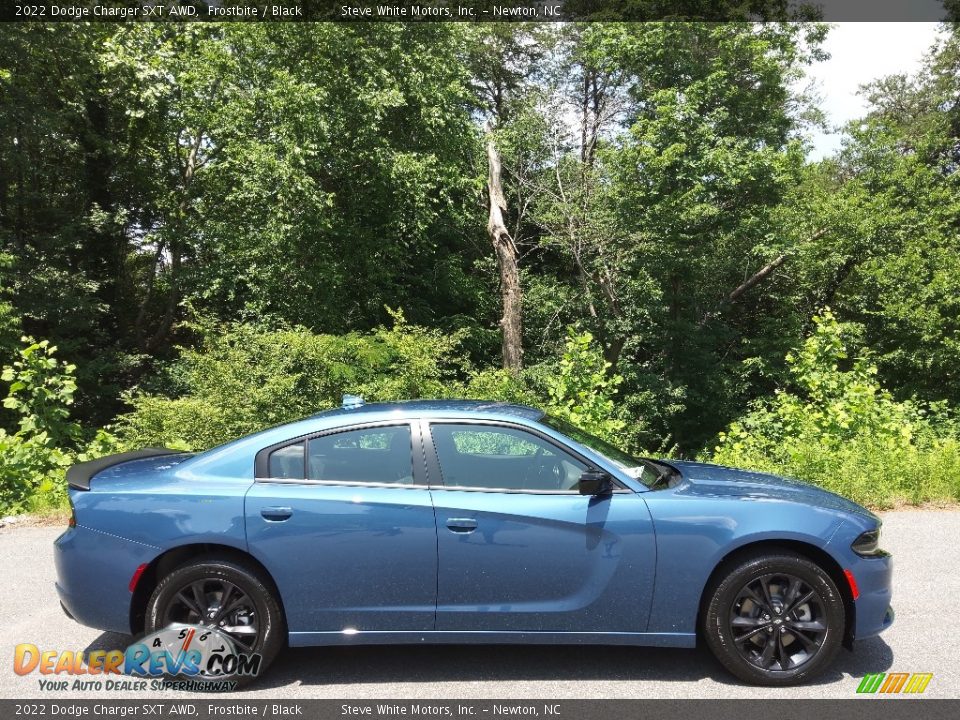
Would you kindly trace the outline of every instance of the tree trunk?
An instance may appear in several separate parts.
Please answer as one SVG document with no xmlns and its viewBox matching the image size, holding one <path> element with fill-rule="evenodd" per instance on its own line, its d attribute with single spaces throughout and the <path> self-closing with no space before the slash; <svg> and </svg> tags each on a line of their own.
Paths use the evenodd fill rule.
<svg viewBox="0 0 960 720">
<path fill-rule="evenodd" d="M 16 135 L 16 156 L 15 160 L 16 170 L 17 203 L 14 238 L 17 247 L 22 251 L 26 246 L 25 184 L 25 176 L 24 169 L 25 165 L 24 148 L 25 141 L 22 123 L 18 121 Z"/>
<path fill-rule="evenodd" d="M 703 314 L 699 323 L 701 327 L 718 315 L 722 309 L 738 301 L 740 297 L 757 285 L 761 283 L 774 274 L 789 258 L 796 248 L 783 253 L 762 267 L 727 295 L 722 302 L 718 309 Z M 801 244 L 807 244 L 815 241 L 827 233 L 829 228 L 825 227 L 818 230 Z"/>
<path fill-rule="evenodd" d="M 112 220 L 116 205 L 111 181 L 113 162 L 109 132 L 109 111 L 95 89 L 91 89 L 84 101 L 83 126 L 79 129 L 78 140 L 83 160 L 83 177 L 87 195 L 85 210 L 89 215 L 95 208 L 111 217 L 111 221 L 100 227 L 89 228 L 83 252 L 78 259 L 82 267 L 86 267 L 90 276 L 98 282 L 98 296 L 111 311 L 105 318 L 113 332 L 117 331 L 125 318 L 122 292 L 126 238 Z"/>
<path fill-rule="evenodd" d="M 134 326 L 134 333 L 139 347 L 143 350 L 147 350 L 147 344 L 144 335 L 147 316 L 154 298 L 157 275 L 160 271 L 161 263 L 165 246 L 163 242 L 158 240 L 144 296 L 140 303 Z"/>
<path fill-rule="evenodd" d="M 181 167 L 181 195 L 170 239 L 167 244 L 171 257 L 169 276 L 170 280 L 170 289 L 164 314 L 154 334 L 146 343 L 147 352 L 157 352 L 167 340 L 176 318 L 176 311 L 182 297 L 181 290 L 181 269 L 184 250 L 181 238 L 186 236 L 187 217 L 190 209 L 190 195 L 192 183 L 199 164 L 199 152 L 203 143 L 204 129 L 199 127 L 186 157 Z"/>
<path fill-rule="evenodd" d="M 726 299 L 726 304 L 733 304 L 746 292 L 772 275 L 788 258 L 791 251 L 787 251 L 782 254 L 758 270 L 749 278 L 731 292 Z M 829 228 L 821 228 L 814 233 L 801 244 L 807 244 L 815 241 L 825 235 Z"/>
<path fill-rule="evenodd" d="M 522 317 L 521 312 L 522 294 L 519 279 L 517 249 L 504 222 L 506 203 L 502 187 L 502 173 L 500 157 L 492 137 L 487 138 L 489 212 L 487 229 L 496 254 L 500 278 L 502 305 L 501 317 L 503 368 L 515 373 L 522 369 Z"/>
</svg>

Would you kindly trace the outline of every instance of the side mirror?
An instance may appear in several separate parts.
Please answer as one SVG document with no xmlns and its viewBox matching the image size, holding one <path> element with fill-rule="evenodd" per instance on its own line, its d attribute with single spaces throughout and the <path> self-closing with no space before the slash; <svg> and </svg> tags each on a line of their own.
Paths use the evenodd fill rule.
<svg viewBox="0 0 960 720">
<path fill-rule="evenodd" d="M 581 474 L 578 485 L 579 494 L 589 496 L 598 496 L 612 493 L 612 480 L 609 474 L 601 470 L 586 470 Z"/>
</svg>

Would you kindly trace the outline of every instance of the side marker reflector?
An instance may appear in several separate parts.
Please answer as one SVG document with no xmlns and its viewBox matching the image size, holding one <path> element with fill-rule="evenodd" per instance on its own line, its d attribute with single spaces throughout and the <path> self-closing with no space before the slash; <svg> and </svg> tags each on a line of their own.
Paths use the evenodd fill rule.
<svg viewBox="0 0 960 720">
<path fill-rule="evenodd" d="M 143 573 L 147 567 L 149 563 L 143 563 L 137 567 L 132 576 L 129 585 L 129 591 L 134 592 L 139 581 Z"/>
<path fill-rule="evenodd" d="M 845 569 L 844 574 L 848 582 L 852 595 L 853 599 L 856 600 L 859 598 L 860 594 L 855 578 L 853 574 L 850 569 Z"/>
</svg>

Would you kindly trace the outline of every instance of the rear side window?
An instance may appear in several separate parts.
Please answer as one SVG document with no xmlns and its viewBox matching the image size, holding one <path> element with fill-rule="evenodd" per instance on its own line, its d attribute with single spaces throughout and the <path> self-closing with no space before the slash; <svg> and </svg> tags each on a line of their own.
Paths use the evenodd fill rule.
<svg viewBox="0 0 960 720">
<path fill-rule="evenodd" d="M 304 443 L 300 442 L 280 448 L 272 452 L 269 457 L 269 477 L 276 479 L 304 479 Z"/>
<path fill-rule="evenodd" d="M 374 483 L 408 485 L 414 484 L 411 449 L 411 433 L 409 425 L 379 427 L 349 431 L 323 436 L 309 440 L 307 450 L 307 476 L 310 480 L 351 483 Z"/>
</svg>

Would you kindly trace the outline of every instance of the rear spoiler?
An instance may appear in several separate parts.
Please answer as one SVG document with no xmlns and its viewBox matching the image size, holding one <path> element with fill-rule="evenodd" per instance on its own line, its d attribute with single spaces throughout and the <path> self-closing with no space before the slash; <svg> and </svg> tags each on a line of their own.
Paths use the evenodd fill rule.
<svg viewBox="0 0 960 720">
<path fill-rule="evenodd" d="M 133 460 L 175 454 L 182 454 L 182 451 L 172 450 L 164 448 L 146 448 L 138 450 L 106 456 L 93 460 L 76 464 L 70 467 L 67 472 L 66 479 L 70 487 L 81 490 L 90 490 L 90 479 L 98 473 L 110 467 Z"/>
</svg>

